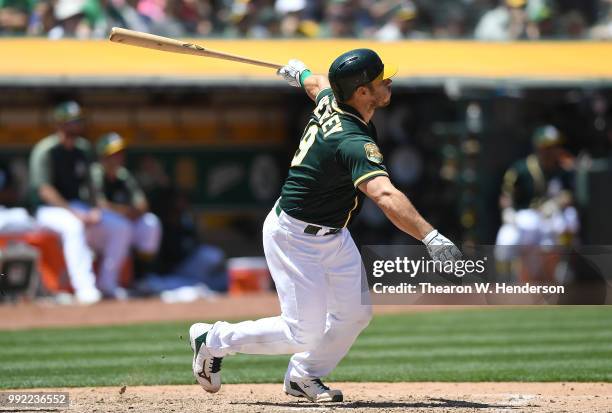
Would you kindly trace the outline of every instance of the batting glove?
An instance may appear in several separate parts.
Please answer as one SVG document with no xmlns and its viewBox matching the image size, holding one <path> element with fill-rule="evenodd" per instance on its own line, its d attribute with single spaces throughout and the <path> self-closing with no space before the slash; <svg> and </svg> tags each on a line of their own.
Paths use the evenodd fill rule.
<svg viewBox="0 0 612 413">
<path fill-rule="evenodd" d="M 278 69 L 277 74 L 289 83 L 289 85 L 296 87 L 301 87 L 302 85 L 300 80 L 303 73 L 310 70 L 306 66 L 301 60 L 293 59 L 288 62 L 288 64 Z"/>
<path fill-rule="evenodd" d="M 422 241 L 427 248 L 429 254 L 434 261 L 440 261 L 444 262 L 449 261 L 456 261 L 461 259 L 462 255 L 460 251 L 451 241 L 436 230 L 431 230 Z"/>
</svg>

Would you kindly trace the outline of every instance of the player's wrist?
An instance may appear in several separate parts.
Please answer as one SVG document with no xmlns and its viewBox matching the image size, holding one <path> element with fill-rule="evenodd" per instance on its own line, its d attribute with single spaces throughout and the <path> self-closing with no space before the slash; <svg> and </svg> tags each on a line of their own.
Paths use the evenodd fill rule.
<svg viewBox="0 0 612 413">
<path fill-rule="evenodd" d="M 423 244 L 427 245 L 435 238 L 439 235 L 439 233 L 436 229 L 432 229 L 429 233 L 428 232 L 422 240 L 421 240 Z"/>
<path fill-rule="evenodd" d="M 299 76 L 299 83 L 301 87 L 304 87 L 304 84 L 305 80 L 311 76 L 312 76 L 312 73 L 310 69 L 306 69 L 302 71 Z"/>
</svg>

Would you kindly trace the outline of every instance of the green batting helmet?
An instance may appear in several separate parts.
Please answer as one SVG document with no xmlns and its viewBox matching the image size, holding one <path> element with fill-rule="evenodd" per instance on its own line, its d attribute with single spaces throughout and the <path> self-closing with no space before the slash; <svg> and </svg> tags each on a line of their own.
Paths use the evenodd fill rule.
<svg viewBox="0 0 612 413">
<path fill-rule="evenodd" d="M 534 133 L 532 139 L 533 146 L 536 148 L 543 148 L 552 146 L 560 144 L 563 142 L 563 138 L 559 130 L 555 126 L 548 125 L 537 128 Z"/>
<path fill-rule="evenodd" d="M 355 49 L 341 55 L 333 61 L 329 69 L 328 78 L 335 96 L 338 101 L 345 101 L 349 99 L 357 88 L 378 79 L 387 79 L 393 76 L 397 72 L 397 68 L 391 65 L 384 65 L 377 53 L 370 49 Z"/>
<path fill-rule="evenodd" d="M 83 116 L 82 111 L 80 106 L 77 102 L 73 101 L 67 101 L 61 103 L 54 108 L 53 117 L 56 122 L 61 124 L 70 122 L 79 121 L 83 120 Z"/>
<path fill-rule="evenodd" d="M 120 151 L 125 149 L 126 145 L 124 140 L 118 133 L 112 132 L 101 136 L 96 145 L 97 153 L 99 157 L 109 156 L 114 154 Z"/>
</svg>

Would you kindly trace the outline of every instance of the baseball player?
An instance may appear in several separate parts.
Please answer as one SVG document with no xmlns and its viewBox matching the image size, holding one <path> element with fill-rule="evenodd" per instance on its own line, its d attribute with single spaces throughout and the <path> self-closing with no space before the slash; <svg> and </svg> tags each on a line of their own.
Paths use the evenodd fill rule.
<svg viewBox="0 0 612 413">
<path fill-rule="evenodd" d="M 129 252 L 129 246 L 134 247 L 137 253 L 136 259 L 141 267 L 151 262 L 159 248 L 161 239 L 161 224 L 157 216 L 149 212 L 149 207 L 145 194 L 131 174 L 125 167 L 125 140 L 115 132 L 103 135 L 98 141 L 96 146 L 98 161 L 91 166 L 91 173 L 93 186 L 96 196 L 97 205 L 110 220 L 120 221 L 123 226 L 131 229 L 126 249 L 121 250 L 122 255 L 114 258 L 119 262 L 123 262 Z M 121 292 L 118 286 L 118 279 L 105 278 L 104 290 Z"/>
<path fill-rule="evenodd" d="M 35 145 L 30 156 L 30 184 L 37 208 L 36 219 L 40 224 L 53 230 L 61 236 L 67 271 L 78 302 L 85 304 L 91 304 L 100 300 L 103 294 L 113 296 L 115 292 L 104 288 L 108 284 L 107 280 L 115 280 L 122 263 L 118 258 L 122 257 L 125 240 L 129 240 L 130 229 L 121 222 L 111 219 L 99 209 L 94 207 L 95 203 L 90 177 L 91 149 L 88 141 L 79 136 L 82 131 L 82 111 L 76 102 L 71 101 L 60 104 L 54 111 L 54 118 L 58 127 L 55 133 L 45 138 Z M 93 251 L 90 245 L 103 255 L 100 270 L 99 278 L 100 290 L 96 285 L 96 279 L 93 269 Z"/>
<path fill-rule="evenodd" d="M 519 246 L 533 246 L 570 245 L 580 226 L 578 214 L 573 204 L 573 186 L 574 182 L 573 159 L 561 146 L 563 140 L 560 131 L 552 125 L 538 127 L 533 134 L 532 141 L 535 152 L 516 162 L 505 172 L 500 202 L 503 223 L 497 234 L 495 254 L 497 260 L 507 266 L 522 250 Z M 538 249 L 528 248 L 523 250 L 530 253 L 537 253 Z M 531 271 L 540 275 L 545 271 Z"/>
<path fill-rule="evenodd" d="M 268 215 L 263 226 L 263 242 L 266 259 L 276 286 L 281 308 L 280 316 L 233 324 L 221 321 L 213 324 L 197 323 L 190 327 L 190 340 L 194 354 L 192 368 L 198 383 L 208 392 L 217 392 L 221 384 L 220 370 L 222 357 L 236 353 L 259 354 L 292 354 L 284 381 L 284 391 L 289 395 L 306 398 L 312 402 L 343 401 L 341 390 L 328 388 L 319 378 L 330 373 L 345 355 L 358 335 L 369 323 L 372 312 L 360 254 L 346 226 L 358 212 L 364 195 L 370 197 L 398 228 L 424 242 L 434 259 L 448 260 L 460 258 L 461 254 L 454 244 L 435 230 L 416 210 L 407 198 L 392 185 L 377 144 L 376 130 L 371 120 L 376 109 L 389 105 L 391 94 L 391 77 L 397 70 L 384 64 L 374 50 L 356 49 L 343 54 L 332 63 L 327 76 L 313 75 L 301 61 L 292 60 L 277 72 L 292 86 L 302 87 L 315 104 L 294 157 L 279 200 Z"/>
</svg>

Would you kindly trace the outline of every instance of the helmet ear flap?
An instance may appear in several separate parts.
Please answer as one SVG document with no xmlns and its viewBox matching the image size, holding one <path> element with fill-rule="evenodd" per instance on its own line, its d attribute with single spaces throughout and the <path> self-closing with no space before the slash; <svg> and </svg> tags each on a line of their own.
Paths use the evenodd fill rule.
<svg viewBox="0 0 612 413">
<path fill-rule="evenodd" d="M 342 61 L 333 69 L 334 75 L 332 76 L 330 75 L 330 79 L 331 78 L 339 79 L 335 82 L 331 82 L 333 92 L 335 96 L 338 101 L 343 101 L 347 99 L 347 97 L 352 95 L 352 91 L 349 95 L 349 91 L 342 87 L 339 81 L 343 78 L 343 71 L 347 65 L 350 65 L 359 58 L 356 56 L 349 56 L 349 58 Z M 333 66 L 330 69 L 330 73 L 331 74 Z M 339 58 L 335 60 L 341 60 Z"/>
<path fill-rule="evenodd" d="M 337 101 L 342 102 L 346 100 L 343 90 L 336 85 L 332 84 L 332 86 L 331 84 L 332 90 Z"/>
</svg>

